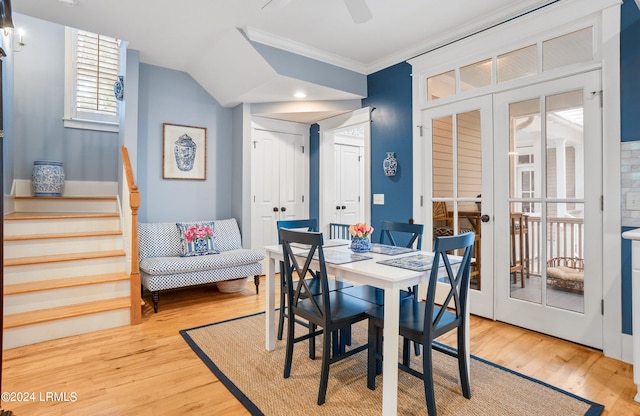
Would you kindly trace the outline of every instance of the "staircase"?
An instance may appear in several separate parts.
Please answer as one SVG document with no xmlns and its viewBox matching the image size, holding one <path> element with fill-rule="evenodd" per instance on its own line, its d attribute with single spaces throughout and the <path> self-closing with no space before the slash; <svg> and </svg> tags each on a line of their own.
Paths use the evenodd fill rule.
<svg viewBox="0 0 640 416">
<path fill-rule="evenodd" d="M 116 197 L 43 197 L 15 196 L 15 212 L 4 217 L 4 349 L 130 324 L 130 282 L 126 267 L 126 256 Z"/>
</svg>

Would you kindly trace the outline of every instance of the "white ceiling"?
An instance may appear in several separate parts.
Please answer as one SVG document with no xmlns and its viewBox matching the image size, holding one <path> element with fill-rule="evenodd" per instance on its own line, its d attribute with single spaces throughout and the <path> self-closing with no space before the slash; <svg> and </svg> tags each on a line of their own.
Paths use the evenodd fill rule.
<svg viewBox="0 0 640 416">
<path fill-rule="evenodd" d="M 233 106 L 239 103 L 291 102 L 293 91 L 304 89 L 308 95 L 303 101 L 351 100 L 364 98 L 358 95 L 280 75 L 262 59 L 242 33 L 252 40 L 325 62 L 362 74 L 370 74 L 487 27 L 549 3 L 554 0 L 366 0 L 374 18 L 365 23 L 355 24 L 351 18 L 343 0 L 304 0 L 276 1 L 263 8 L 269 0 L 78 0 L 76 6 L 70 6 L 59 0 L 13 0 L 13 11 L 57 23 L 119 38 L 129 42 L 129 48 L 139 50 L 141 62 L 188 72 L 224 106 Z"/>
</svg>

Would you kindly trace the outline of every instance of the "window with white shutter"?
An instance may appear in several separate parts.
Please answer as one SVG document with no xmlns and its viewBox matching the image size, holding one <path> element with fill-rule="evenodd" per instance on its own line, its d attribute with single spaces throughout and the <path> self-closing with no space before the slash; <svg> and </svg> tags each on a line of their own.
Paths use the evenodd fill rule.
<svg viewBox="0 0 640 416">
<path fill-rule="evenodd" d="M 67 28 L 67 62 L 65 82 L 66 86 L 65 97 L 65 127 L 110 131 L 118 131 L 118 107 L 114 92 L 114 84 L 117 80 L 119 69 L 119 40 L 114 38 L 80 30 Z"/>
</svg>

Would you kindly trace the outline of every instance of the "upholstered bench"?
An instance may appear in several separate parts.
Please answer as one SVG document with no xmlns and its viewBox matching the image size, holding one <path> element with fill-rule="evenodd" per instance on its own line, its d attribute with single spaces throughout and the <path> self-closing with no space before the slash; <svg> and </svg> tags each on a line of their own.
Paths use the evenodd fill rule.
<svg viewBox="0 0 640 416">
<path fill-rule="evenodd" d="M 242 248 L 241 237 L 238 225 L 235 219 L 224 219 L 224 220 L 159 223 L 139 223 L 138 230 L 139 263 L 142 287 L 152 293 L 154 312 L 158 311 L 159 291 L 218 282 L 227 282 L 242 278 L 245 283 L 248 276 L 253 276 L 257 295 L 259 290 L 259 277 L 262 273 L 262 261 L 264 256 L 261 252 Z M 194 225 L 213 232 L 200 239 L 191 234 Z M 217 289 L 224 291 L 220 283 Z M 245 286 L 241 284 L 236 286 L 241 289 Z"/>
</svg>

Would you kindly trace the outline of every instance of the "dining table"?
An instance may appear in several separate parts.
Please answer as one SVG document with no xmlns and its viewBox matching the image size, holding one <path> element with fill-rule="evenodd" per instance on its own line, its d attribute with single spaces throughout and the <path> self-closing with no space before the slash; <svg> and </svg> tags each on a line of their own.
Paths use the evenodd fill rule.
<svg viewBox="0 0 640 416">
<path fill-rule="evenodd" d="M 382 415 L 397 415 L 398 382 L 400 290 L 420 284 L 428 284 L 431 270 L 429 256 L 433 257 L 431 252 L 422 251 L 385 249 L 376 244 L 370 252 L 360 254 L 351 252 L 348 240 L 325 240 L 324 252 L 327 273 L 350 283 L 369 285 L 384 289 L 384 305 L 383 354 Z M 277 321 L 276 308 L 276 281 L 276 266 L 284 259 L 282 245 L 264 246 L 267 258 L 267 292 L 265 306 L 265 348 L 270 351 L 275 350 Z M 467 315 L 466 320 L 467 345 L 469 345 L 469 320 Z M 305 247 L 295 248 L 304 254 Z M 395 261 L 396 265 L 384 264 Z M 367 388 L 366 384 L 363 380 L 363 388 Z M 351 257 L 356 261 L 348 261 Z M 471 362 L 467 356 L 467 363 Z"/>
</svg>

